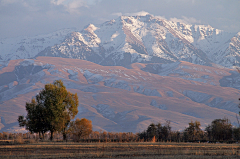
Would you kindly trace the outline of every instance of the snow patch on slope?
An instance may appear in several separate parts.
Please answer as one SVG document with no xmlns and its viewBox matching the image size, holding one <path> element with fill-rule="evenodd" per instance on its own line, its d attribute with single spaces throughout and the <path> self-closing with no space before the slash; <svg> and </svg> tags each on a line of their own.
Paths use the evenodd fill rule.
<svg viewBox="0 0 240 159">
<path fill-rule="evenodd" d="M 128 83 L 127 81 L 121 80 L 117 80 L 113 78 L 109 78 L 111 79 L 108 79 L 104 81 L 104 85 L 110 87 L 122 89 L 130 91 L 131 89 L 131 88 Z"/>
<path fill-rule="evenodd" d="M 109 119 L 113 119 L 115 117 L 115 113 L 114 112 L 110 107 L 109 105 L 105 104 L 99 104 L 95 106 L 91 106 L 97 110 L 97 112 L 104 116 L 105 118 Z"/>
<path fill-rule="evenodd" d="M 69 79 L 76 81 L 80 80 L 78 78 L 78 72 L 76 72 L 72 70 L 68 69 L 67 71 L 70 75 L 69 74 Z"/>
<path fill-rule="evenodd" d="M 167 106 L 164 104 L 158 104 L 156 100 L 153 99 L 150 104 L 150 105 L 163 110 L 167 110 Z"/>
<path fill-rule="evenodd" d="M 207 95 L 209 94 L 193 91 L 189 90 L 185 90 L 184 92 L 183 90 L 183 94 L 188 97 L 193 101 L 198 103 L 202 103 L 205 102 L 213 96 L 211 95 Z"/>
<path fill-rule="evenodd" d="M 135 92 L 148 96 L 155 96 L 162 97 L 160 93 L 155 89 L 144 88 L 143 86 L 135 87 L 137 86 L 133 87 L 134 91 Z"/>
<path fill-rule="evenodd" d="M 83 76 L 84 74 L 84 76 L 87 80 L 89 84 L 95 84 L 103 80 L 104 79 L 103 76 L 102 76 L 98 74 L 91 73 L 90 71 L 86 70 L 85 69 Z"/>
</svg>

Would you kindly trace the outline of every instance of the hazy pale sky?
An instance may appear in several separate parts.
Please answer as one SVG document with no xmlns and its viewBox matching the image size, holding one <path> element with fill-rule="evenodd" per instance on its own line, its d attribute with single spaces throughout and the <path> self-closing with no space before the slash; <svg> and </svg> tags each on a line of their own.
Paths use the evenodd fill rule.
<svg viewBox="0 0 240 159">
<path fill-rule="evenodd" d="M 86 25 L 90 23 L 97 24 L 116 18 L 121 15 L 127 15 L 144 14 L 147 12 L 155 16 L 160 16 L 166 19 L 182 21 L 191 24 L 200 24 L 211 25 L 212 27 L 231 32 L 240 32 L 240 0 L 0 0 L 0 38 L 23 36 L 31 36 L 48 33 L 61 29 L 74 27 L 80 30 Z"/>
</svg>

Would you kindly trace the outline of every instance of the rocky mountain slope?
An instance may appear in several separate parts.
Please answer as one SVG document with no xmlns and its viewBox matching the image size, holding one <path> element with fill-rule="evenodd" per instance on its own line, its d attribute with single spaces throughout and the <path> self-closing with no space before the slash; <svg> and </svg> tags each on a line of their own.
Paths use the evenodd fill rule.
<svg viewBox="0 0 240 159">
<path fill-rule="evenodd" d="M 5 61 L 16 59 L 32 58 L 40 56 L 46 56 L 70 58 L 87 60 L 105 66 L 122 66 L 127 67 L 134 63 L 166 63 L 180 61 L 185 61 L 197 64 L 211 66 L 213 63 L 222 66 L 231 68 L 235 64 L 239 64 L 240 60 L 240 33 L 228 33 L 208 26 L 200 25 L 191 25 L 178 22 L 174 22 L 149 15 L 144 16 L 122 16 L 114 20 L 108 21 L 99 25 L 95 25 L 91 24 L 87 26 L 81 31 L 64 30 L 50 34 L 27 38 L 7 39 L 0 40 L 0 60 Z"/>
<path fill-rule="evenodd" d="M 16 120 L 18 115 L 26 114 L 24 105 L 43 88 L 46 83 L 51 83 L 55 80 L 62 79 L 69 90 L 78 93 L 80 103 L 78 117 L 85 117 L 93 121 L 94 130 L 134 132 L 142 131 L 152 122 L 164 122 L 169 119 L 174 130 L 183 129 L 192 120 L 200 121 L 203 128 L 214 119 L 226 117 L 230 119 L 234 125 L 237 125 L 236 115 L 239 111 L 238 103 L 240 84 L 240 74 L 232 69 L 233 64 L 239 66 L 240 58 L 240 33 L 228 33 L 209 26 L 199 25 L 191 25 L 178 22 L 174 22 L 149 15 L 145 16 L 123 16 L 99 25 L 90 24 L 81 31 L 73 29 L 67 29 L 48 34 L 31 37 L 24 37 L 0 39 L 0 115 L 1 119 L 0 126 L 1 131 L 21 131 Z"/>
<path fill-rule="evenodd" d="M 72 29 L 63 29 L 65 30 L 61 30 L 45 35 L 39 35 L 32 37 L 24 37 L 10 38 L 0 39 L 0 60 L 1 62 L 5 61 L 5 62 L 10 60 L 21 59 L 33 58 L 35 56 L 40 52 L 46 48 L 49 47 L 53 46 L 62 42 L 68 34 L 75 30 Z"/>
<path fill-rule="evenodd" d="M 17 118 L 18 115 L 26 115 L 25 108 L 25 103 L 38 93 L 43 88 L 46 83 L 51 83 L 55 80 L 62 79 L 68 90 L 79 95 L 79 112 L 76 117 L 90 119 L 93 123 L 94 130 L 118 131 L 127 132 L 139 132 L 146 128 L 152 122 L 159 122 L 163 123 L 167 120 L 171 120 L 171 125 L 174 130 L 184 129 L 188 122 L 197 120 L 201 122 L 203 128 L 214 119 L 226 117 L 230 119 L 233 124 L 238 125 L 235 117 L 239 110 L 237 106 L 238 104 L 240 82 L 240 75 L 234 70 L 198 65 L 187 62 L 175 62 L 166 64 L 160 63 L 156 64 L 152 63 L 147 64 L 137 63 L 132 64 L 129 68 L 118 66 L 103 66 L 90 62 L 84 60 L 54 57 L 38 57 L 33 60 L 12 60 L 0 69 L 0 115 L 1 119 L 0 126 L 1 131 L 23 131 L 18 127 Z"/>
</svg>

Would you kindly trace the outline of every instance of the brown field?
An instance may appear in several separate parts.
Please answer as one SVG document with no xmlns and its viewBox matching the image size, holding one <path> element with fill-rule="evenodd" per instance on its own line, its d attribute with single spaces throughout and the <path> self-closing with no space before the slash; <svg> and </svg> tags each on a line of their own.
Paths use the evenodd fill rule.
<svg viewBox="0 0 240 159">
<path fill-rule="evenodd" d="M 0 158 L 30 158 L 71 158 L 122 158 L 126 159 L 133 158 L 177 158 L 181 159 L 190 158 L 230 158 L 240 158 L 240 154 L 239 152 L 240 148 L 240 144 L 227 144 L 195 143 L 172 143 L 170 142 L 166 143 L 158 142 L 154 143 L 148 142 L 118 143 L 87 143 L 65 142 L 38 142 L 40 143 L 19 144 L 21 145 L 12 144 L 0 145 Z"/>
</svg>

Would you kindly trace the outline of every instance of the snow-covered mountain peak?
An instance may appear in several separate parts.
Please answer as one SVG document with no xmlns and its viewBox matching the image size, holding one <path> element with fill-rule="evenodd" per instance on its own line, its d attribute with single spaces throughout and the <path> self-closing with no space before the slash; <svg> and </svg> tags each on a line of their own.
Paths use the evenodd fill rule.
<svg viewBox="0 0 240 159">
<path fill-rule="evenodd" d="M 3 61 L 7 61 L 17 59 L 33 58 L 35 56 L 40 52 L 46 48 L 62 42 L 68 34 L 75 30 L 73 29 L 65 29 L 57 31 L 56 31 L 52 33 L 30 37 L 23 37 L 11 38 L 1 39 L 0 42 L 0 57 Z"/>
<path fill-rule="evenodd" d="M 150 14 L 139 16 L 121 16 L 115 19 L 106 22 L 99 25 L 89 24 L 81 31 L 76 32 L 75 30 L 64 30 L 47 35 L 28 38 L 5 39 L 0 41 L 0 60 L 7 61 L 11 59 L 31 58 L 37 56 L 58 56 L 70 58 L 77 58 L 91 61 L 104 65 L 130 65 L 131 63 L 138 62 L 166 63 L 176 61 L 187 61 L 192 63 L 210 66 L 212 62 L 225 67 L 230 67 L 235 63 L 240 63 L 239 42 L 239 33 L 228 33 L 208 25 L 193 25 L 180 22 L 171 21 L 154 16 Z"/>
<path fill-rule="evenodd" d="M 84 30 L 88 32 L 92 33 L 96 30 L 99 29 L 99 28 L 92 24 L 89 24 Z"/>
</svg>

